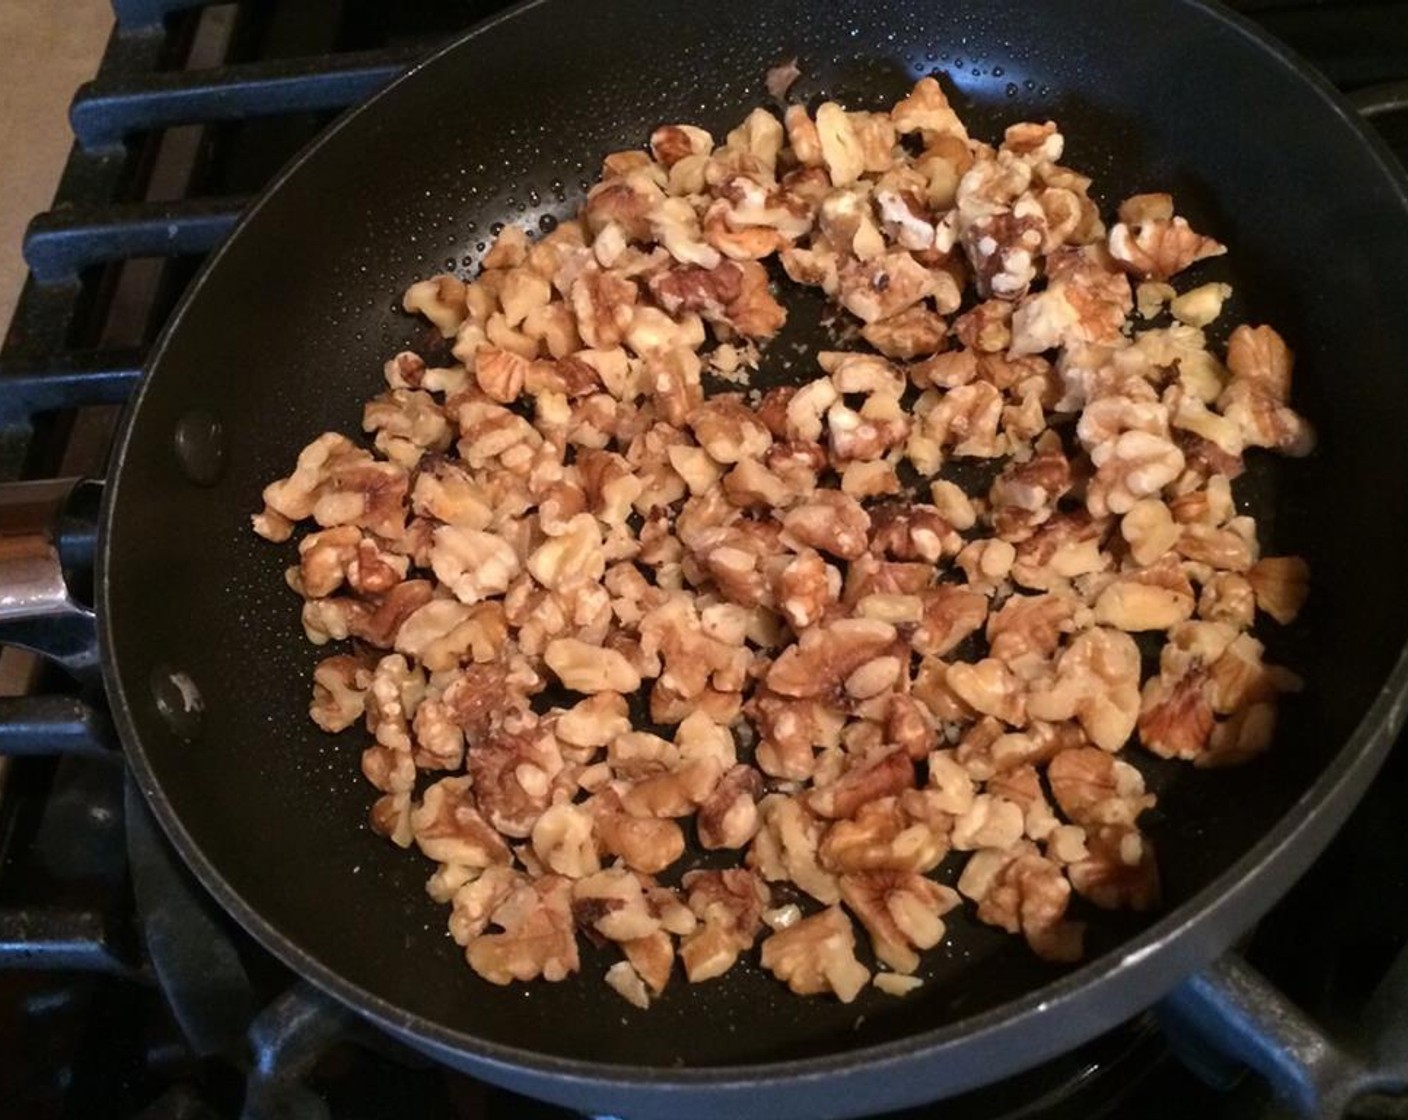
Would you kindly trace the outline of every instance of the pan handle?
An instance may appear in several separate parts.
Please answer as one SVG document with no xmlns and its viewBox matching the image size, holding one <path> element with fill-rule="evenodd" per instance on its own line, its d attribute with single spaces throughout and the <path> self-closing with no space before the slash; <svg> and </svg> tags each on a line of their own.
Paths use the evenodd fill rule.
<svg viewBox="0 0 1408 1120">
<path fill-rule="evenodd" d="M 1334 1118 L 1347 1115 L 1351 1105 L 1368 1095 L 1408 1093 L 1408 953 L 1405 949 L 1382 980 L 1353 1036 L 1337 1041 L 1236 953 L 1229 953 L 1185 981 L 1160 1003 L 1157 1012 L 1176 1050 L 1193 1071 L 1209 1082 L 1225 1081 L 1228 1061 L 1249 1067 L 1263 1076 L 1282 1100 L 1302 1116 Z"/>
<path fill-rule="evenodd" d="M 10 483 L 0 487 L 0 643 L 25 648 L 61 665 L 84 684 L 97 679 L 99 662 L 96 620 L 92 607 L 92 578 L 98 508 L 103 487 L 100 481 L 65 479 Z"/>
</svg>

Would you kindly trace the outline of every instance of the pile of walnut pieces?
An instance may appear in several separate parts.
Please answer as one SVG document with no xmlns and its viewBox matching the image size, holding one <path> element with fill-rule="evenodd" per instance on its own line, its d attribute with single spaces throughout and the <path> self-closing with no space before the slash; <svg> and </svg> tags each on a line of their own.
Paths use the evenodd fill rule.
<svg viewBox="0 0 1408 1120">
<path fill-rule="evenodd" d="M 961 900 L 1053 962 L 1079 958 L 1084 927 L 1066 916 L 1072 891 L 1099 907 L 1145 910 L 1159 903 L 1157 861 L 1137 819 L 1154 800 L 1122 753 L 1128 743 L 1202 767 L 1244 762 L 1271 742 L 1278 693 L 1298 686 L 1249 632 L 1258 610 L 1286 624 L 1307 595 L 1307 566 L 1295 557 L 1260 557 L 1254 520 L 1237 514 L 1231 489 L 1249 446 L 1306 454 L 1314 436 L 1287 404 L 1293 356 L 1270 326 L 1238 326 L 1221 357 L 1204 345 L 1230 289 L 1211 282 L 1177 293 L 1168 281 L 1224 247 L 1189 228 L 1165 194 L 1131 197 L 1107 230 L 1053 123 L 1013 125 L 997 149 L 969 137 L 935 81 L 925 78 L 889 112 L 756 110 L 721 143 L 688 124 L 660 127 L 644 150 L 611 154 L 579 217 L 536 241 L 505 228 L 472 283 L 445 274 L 412 285 L 403 302 L 453 340 L 454 365 L 433 369 L 412 352 L 395 355 L 363 417 L 374 451 L 329 432 L 304 449 L 292 475 L 269 486 L 254 529 L 275 542 L 312 517 L 289 574 L 311 642 L 354 641 L 316 667 L 311 717 L 329 732 L 366 723 L 363 773 L 379 791 L 371 827 L 440 864 L 427 885 L 474 970 L 492 983 L 563 978 L 580 968 L 577 934 L 620 948 L 605 980 L 642 1008 L 670 982 L 676 955 L 692 983 L 723 975 L 761 939 L 760 961 L 795 992 L 855 999 L 872 974 L 856 957 L 854 918 L 870 938 L 881 990 L 901 995 Z M 793 282 L 818 286 L 860 321 L 869 352 L 820 352 L 815 379 L 769 392 L 704 394 L 703 365 L 740 379 L 786 318 L 761 261 L 775 255 Z M 966 493 L 938 472 L 963 457 L 998 461 L 987 493 Z M 1133 632 L 1164 635 L 1157 673 L 1144 680 Z M 929 877 L 950 852 L 970 853 L 955 889 Z M 738 853 L 729 870 L 689 868 L 697 849 Z M 627 699 L 640 691 L 654 732 L 633 724 Z"/>
</svg>

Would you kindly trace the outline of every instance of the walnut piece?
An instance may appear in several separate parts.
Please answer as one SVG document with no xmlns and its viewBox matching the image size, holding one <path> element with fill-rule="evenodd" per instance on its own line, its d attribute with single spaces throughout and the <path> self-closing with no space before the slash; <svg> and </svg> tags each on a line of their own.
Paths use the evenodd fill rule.
<svg viewBox="0 0 1408 1120">
<path fill-rule="evenodd" d="M 1183 218 L 1174 216 L 1172 199 L 1166 195 L 1144 195 L 1125 200 L 1120 209 L 1121 221 L 1110 229 L 1109 248 L 1112 257 L 1139 278 L 1165 281 L 1200 260 L 1226 254 L 1226 248 L 1211 238 L 1196 233 Z"/>
<path fill-rule="evenodd" d="M 411 811 L 410 823 L 415 842 L 425 857 L 457 866 L 481 868 L 512 863 L 512 855 L 506 843 L 476 809 L 470 790 L 470 778 L 446 778 L 427 788 L 421 805 Z"/>
<path fill-rule="evenodd" d="M 556 876 L 545 876 L 516 889 L 492 911 L 489 922 L 502 932 L 483 934 L 470 941 L 466 949 L 466 956 L 471 968 L 489 982 L 500 985 L 539 978 L 550 981 L 561 981 L 580 967 L 571 909 L 572 888 L 569 880 Z"/>
<path fill-rule="evenodd" d="M 816 995 L 832 992 L 843 1003 L 851 1003 L 870 980 L 870 972 L 854 956 L 854 931 L 849 920 L 839 907 L 831 906 L 819 913 L 773 933 L 762 943 L 761 964 L 798 995 Z"/>
<path fill-rule="evenodd" d="M 1082 946 L 1084 926 L 1065 918 L 1072 887 L 1057 865 L 1032 851 L 1019 846 L 1009 850 L 987 849 L 975 854 L 967 863 L 957 888 L 965 896 L 978 902 L 978 918 L 984 922 L 1024 936 L 1035 953 L 1047 961 L 1068 962 L 1079 958 Z"/>
<path fill-rule="evenodd" d="M 857 916 L 868 932 L 877 958 L 896 972 L 913 973 L 921 961 L 916 950 L 931 949 L 942 941 L 945 931 L 942 915 L 960 904 L 957 891 L 914 873 L 871 872 L 858 875 L 841 876 L 840 888 L 843 901 Z"/>
<path fill-rule="evenodd" d="M 640 684 L 640 674 L 620 651 L 593 647 L 577 639 L 562 638 L 551 641 L 544 652 L 544 660 L 566 687 L 583 693 L 632 693 Z"/>
<path fill-rule="evenodd" d="M 761 915 L 769 900 L 770 892 L 764 883 L 748 870 L 730 869 L 723 871 L 691 871 L 683 877 L 682 884 L 688 895 L 688 906 L 699 919 L 699 926 L 680 941 L 680 956 L 690 983 L 697 983 L 720 976 L 733 966 L 741 952 L 751 947 L 761 924 Z"/>
</svg>

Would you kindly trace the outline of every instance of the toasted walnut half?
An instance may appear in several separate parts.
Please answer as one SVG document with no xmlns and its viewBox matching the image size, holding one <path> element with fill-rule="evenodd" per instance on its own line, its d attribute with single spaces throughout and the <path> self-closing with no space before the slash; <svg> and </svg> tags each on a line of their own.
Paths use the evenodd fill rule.
<svg viewBox="0 0 1408 1120">
<path fill-rule="evenodd" d="M 1118 751 L 1132 734 L 1140 709 L 1139 695 L 1140 661 L 1138 648 L 1127 634 L 1105 627 L 1095 627 L 1079 634 L 1059 657 L 1054 680 L 1034 686 L 1026 704 L 1029 715 L 1049 722 L 1076 718 L 1092 742 L 1105 751 Z"/>
<path fill-rule="evenodd" d="M 773 794 L 764 798 L 759 806 L 762 827 L 755 837 L 748 856 L 748 865 L 769 882 L 789 880 L 822 903 L 833 903 L 839 899 L 839 890 L 834 876 L 818 864 L 818 847 L 823 825 L 800 801 L 785 795 Z"/>
<path fill-rule="evenodd" d="M 840 907 L 832 906 L 819 913 L 773 933 L 762 942 L 761 963 L 798 995 L 815 995 L 833 992 L 842 1003 L 851 1003 L 870 980 L 870 972 L 854 956 L 854 929 Z"/>
<path fill-rule="evenodd" d="M 765 681 L 771 690 L 785 696 L 804 698 L 821 696 L 838 688 L 858 669 L 886 651 L 896 640 L 896 629 L 889 624 L 870 619 L 845 619 L 809 629 L 773 663 Z"/>
<path fill-rule="evenodd" d="M 566 687 L 583 693 L 626 693 L 634 691 L 640 684 L 640 674 L 620 651 L 593 647 L 582 641 L 571 638 L 559 638 L 550 642 L 544 652 L 544 660 Z"/>
<path fill-rule="evenodd" d="M 680 826 L 674 819 L 633 816 L 624 810 L 618 793 L 608 788 L 587 803 L 594 818 L 597 841 L 603 853 L 619 858 L 630 869 L 647 874 L 659 874 L 680 859 L 685 850 L 685 838 Z"/>
<path fill-rule="evenodd" d="M 1020 845 L 1010 850 L 986 849 L 975 854 L 969 861 L 960 877 L 958 888 L 963 895 L 978 902 L 978 919 L 1013 933 L 1022 933 L 1035 953 L 1044 959 L 1060 962 L 1069 962 L 1079 958 L 1085 926 L 1065 918 L 1072 888 L 1058 865 L 1037 854 L 1030 846 Z"/>
<path fill-rule="evenodd" d="M 499 985 L 540 978 L 550 981 L 561 981 L 580 967 L 571 909 L 572 886 L 569 880 L 556 876 L 546 876 L 517 888 L 491 912 L 490 922 L 502 932 L 482 934 L 470 941 L 465 951 L 470 967 L 486 980 Z"/>
<path fill-rule="evenodd" d="M 1053 758 L 1047 769 L 1048 782 L 1057 805 L 1070 820 L 1085 825 L 1134 824 L 1141 813 L 1155 804 L 1154 795 L 1146 793 L 1142 775 L 1134 767 L 1098 748 L 1077 748 L 1062 751 Z"/>
<path fill-rule="evenodd" d="M 937 866 L 947 852 L 949 819 L 938 804 L 931 803 L 917 790 L 912 794 L 883 797 L 861 806 L 850 819 L 839 820 L 826 829 L 818 850 L 819 863 L 830 873 L 858 873 L 875 871 L 926 872 Z M 817 880 L 829 888 L 823 893 L 830 893 L 830 880 Z"/>
<path fill-rule="evenodd" d="M 722 975 L 735 964 L 740 953 L 751 947 L 761 924 L 761 915 L 771 895 L 764 882 L 746 869 L 730 869 L 723 871 L 694 871 L 686 873 L 682 881 L 688 896 L 688 905 L 699 919 L 700 925 L 682 939 L 679 952 L 689 982 L 696 983 Z"/>
<path fill-rule="evenodd" d="M 843 901 L 857 916 L 868 932 L 877 958 L 897 972 L 913 973 L 921 961 L 916 950 L 931 949 L 942 941 L 945 931 L 942 916 L 960 904 L 960 897 L 953 889 L 911 872 L 873 872 L 841 877 L 840 886 Z"/>
<path fill-rule="evenodd" d="M 1200 260 L 1226 254 L 1226 248 L 1211 238 L 1196 233 L 1183 218 L 1174 216 L 1172 198 L 1167 195 L 1139 195 L 1126 200 L 1120 207 L 1121 221 L 1110 229 L 1109 250 L 1114 259 L 1136 276 L 1146 279 L 1167 280 Z"/>
<path fill-rule="evenodd" d="M 325 731 L 334 732 L 345 730 L 362 718 L 365 708 L 365 695 L 371 683 L 371 670 L 366 660 L 352 655 L 337 655 L 323 660 L 315 667 L 313 698 L 309 711 L 314 722 Z"/>
<path fill-rule="evenodd" d="M 470 790 L 471 780 L 465 777 L 443 779 L 427 788 L 422 803 L 411 812 L 410 824 L 416 844 L 427 858 L 464 867 L 486 867 L 512 863 L 511 852 L 501 837 L 478 812 Z"/>
<path fill-rule="evenodd" d="M 1079 894 L 1104 909 L 1129 909 L 1142 912 L 1157 907 L 1160 897 L 1160 884 L 1152 844 L 1131 825 L 1111 824 L 1098 827 L 1086 837 L 1087 857 L 1072 864 L 1067 870 L 1071 884 Z"/>
</svg>

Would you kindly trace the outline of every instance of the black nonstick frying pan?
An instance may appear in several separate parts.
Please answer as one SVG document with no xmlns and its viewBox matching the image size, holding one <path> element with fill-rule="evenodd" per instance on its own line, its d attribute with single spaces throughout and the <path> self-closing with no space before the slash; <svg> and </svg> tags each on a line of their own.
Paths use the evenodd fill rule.
<svg viewBox="0 0 1408 1120">
<path fill-rule="evenodd" d="M 1402 175 L 1326 84 L 1222 8 L 1184 0 L 827 3 L 538 0 L 484 25 L 329 130 L 270 190 L 209 264 L 159 344 L 115 455 L 103 519 L 97 602 L 108 691 L 139 783 L 176 846 L 217 899 L 281 959 L 399 1038 L 486 1079 L 587 1110 L 634 1116 L 832 1116 L 901 1107 L 1002 1077 L 1120 1022 L 1222 952 L 1308 865 L 1368 783 L 1399 725 L 1405 704 L 1408 544 L 1408 195 Z M 794 997 L 754 967 L 698 987 L 678 981 L 649 1013 L 635 1012 L 599 981 L 606 962 L 585 951 L 583 974 L 563 984 L 497 989 L 475 978 L 445 933 L 445 913 L 422 890 L 431 865 L 369 834 L 356 736 L 326 737 L 304 715 L 316 651 L 304 641 L 282 573 L 289 552 L 255 539 L 247 525 L 262 488 L 321 430 L 354 430 L 386 356 L 427 338 L 396 306 L 407 282 L 448 266 L 466 270 L 498 224 L 570 215 L 604 152 L 639 144 L 659 122 L 694 121 L 720 134 L 765 98 L 764 72 L 795 55 L 804 74 L 791 97 L 888 105 L 921 74 L 939 71 L 974 134 L 994 139 L 1012 121 L 1055 118 L 1064 127 L 1068 163 L 1093 173 L 1106 208 L 1134 190 L 1170 189 L 1195 225 L 1231 245 L 1231 256 L 1204 271 L 1237 289 L 1229 318 L 1276 323 L 1298 354 L 1298 404 L 1319 426 L 1321 449 L 1303 464 L 1258 462 L 1242 491 L 1278 551 L 1308 556 L 1315 588 L 1304 622 L 1275 637 L 1271 652 L 1307 678 L 1265 760 L 1216 774 L 1141 759 L 1161 805 L 1149 828 L 1161 855 L 1168 910 L 1144 926 L 1096 915 L 1089 963 L 1069 971 L 1038 963 L 1018 940 L 958 918 L 949 941 L 925 966 L 925 987 L 902 1001 L 870 992 L 852 1006 Z"/>
</svg>

